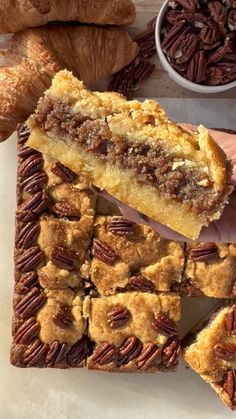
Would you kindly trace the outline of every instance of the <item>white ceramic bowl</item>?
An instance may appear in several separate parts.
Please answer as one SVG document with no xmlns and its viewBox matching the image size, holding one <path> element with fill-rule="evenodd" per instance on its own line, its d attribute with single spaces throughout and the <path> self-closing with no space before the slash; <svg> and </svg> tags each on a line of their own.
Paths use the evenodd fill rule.
<svg viewBox="0 0 236 419">
<path fill-rule="evenodd" d="M 180 75 L 169 63 L 162 49 L 161 44 L 161 30 L 164 17 L 168 7 L 169 0 L 165 0 L 159 12 L 156 23 L 156 32 L 155 32 L 157 52 L 162 65 L 172 79 L 178 84 L 184 88 L 199 93 L 207 94 L 224 92 L 225 91 L 236 87 L 236 80 L 232 82 L 223 85 L 215 86 L 207 86 L 191 82 Z"/>
</svg>

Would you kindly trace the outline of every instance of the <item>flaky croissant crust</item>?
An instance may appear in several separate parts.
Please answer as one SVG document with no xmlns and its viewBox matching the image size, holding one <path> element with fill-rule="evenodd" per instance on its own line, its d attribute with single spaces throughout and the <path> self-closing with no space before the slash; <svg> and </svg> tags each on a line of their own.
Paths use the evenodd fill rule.
<svg viewBox="0 0 236 419">
<path fill-rule="evenodd" d="M 10 47 L 5 57 L 5 66 L 0 69 L 0 141 L 4 141 L 15 130 L 18 123 L 24 121 L 35 109 L 38 99 L 51 84 L 51 80 L 55 73 L 61 69 L 69 69 L 87 84 L 111 75 L 130 63 L 138 53 L 138 46 L 125 31 L 113 28 L 107 29 L 85 26 L 84 27 L 52 25 L 42 28 L 29 29 L 14 35 L 11 41 Z"/>
<path fill-rule="evenodd" d="M 0 2 L 0 34 L 17 32 L 26 28 L 44 25 L 52 21 L 77 21 L 86 23 L 90 23 L 106 25 L 106 24 L 123 25 L 131 23 L 135 17 L 135 7 L 131 0 L 4 0 Z"/>
</svg>

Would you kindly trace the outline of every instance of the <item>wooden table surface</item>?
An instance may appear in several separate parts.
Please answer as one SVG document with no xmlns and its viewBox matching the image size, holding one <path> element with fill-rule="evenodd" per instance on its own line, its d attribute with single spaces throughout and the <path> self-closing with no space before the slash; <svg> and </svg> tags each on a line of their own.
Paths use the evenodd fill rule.
<svg viewBox="0 0 236 419">
<path fill-rule="evenodd" d="M 171 97 L 180 98 L 193 98 L 197 97 L 214 99 L 215 98 L 221 98 L 236 99 L 236 88 L 230 90 L 223 93 L 207 95 L 198 94 L 187 90 L 178 85 L 169 77 L 167 72 L 162 67 L 157 56 L 153 61 L 156 63 L 156 69 L 151 78 L 137 92 L 137 97 L 160 97 L 173 98 Z M 153 17 L 158 14 L 158 12 L 163 2 L 162 0 L 134 0 L 137 11 L 137 19 L 129 30 L 131 34 L 136 34 L 145 28 L 147 22 Z"/>
</svg>

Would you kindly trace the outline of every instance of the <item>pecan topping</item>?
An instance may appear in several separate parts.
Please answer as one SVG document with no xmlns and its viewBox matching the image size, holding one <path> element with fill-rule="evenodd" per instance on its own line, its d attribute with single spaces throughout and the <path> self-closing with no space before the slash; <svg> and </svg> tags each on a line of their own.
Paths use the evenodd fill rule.
<svg viewBox="0 0 236 419">
<path fill-rule="evenodd" d="M 43 255 L 41 249 L 37 245 L 26 250 L 17 258 L 16 263 L 16 270 L 17 270 L 22 273 L 25 273 L 35 269 L 40 263 L 42 261 L 42 257 Z"/>
<path fill-rule="evenodd" d="M 129 320 L 131 315 L 129 310 L 126 308 L 120 305 L 117 305 L 113 307 L 112 308 L 108 314 L 108 322 L 113 329 L 115 329 L 121 327 Z"/>
<path fill-rule="evenodd" d="M 235 31 L 236 29 L 236 9 L 234 9 L 230 11 L 228 17 L 228 26 L 230 30 L 231 31 Z"/>
<path fill-rule="evenodd" d="M 97 347 L 92 359 L 93 360 L 95 365 L 99 365 L 101 366 L 107 364 L 108 364 L 114 361 L 116 356 L 116 349 L 114 345 L 107 342 L 101 342 Z"/>
<path fill-rule="evenodd" d="M 180 342 L 178 338 L 179 337 L 172 337 L 170 338 L 169 338 L 163 349 L 162 353 L 162 357 L 163 363 L 166 367 L 173 367 L 176 365 L 180 352 Z"/>
<path fill-rule="evenodd" d="M 92 253 L 93 251 L 93 256 L 97 258 L 103 262 L 109 265 L 113 265 L 117 257 L 117 256 L 113 249 L 106 243 L 100 240 L 96 239 L 94 239 L 93 242 L 93 246 Z"/>
<path fill-rule="evenodd" d="M 16 215 L 16 220 L 19 222 L 25 223 L 28 222 L 36 221 L 38 220 L 38 216 L 32 212 L 30 211 L 23 211 L 17 210 Z"/>
<path fill-rule="evenodd" d="M 18 150 L 18 154 L 17 152 L 18 157 L 22 158 L 24 159 L 34 155 L 35 156 L 40 156 L 41 154 L 37 151 L 25 145 L 21 146 Z"/>
<path fill-rule="evenodd" d="M 66 270 L 71 271 L 75 269 L 75 267 L 74 263 L 76 259 L 76 255 L 74 252 L 67 249 L 61 246 L 57 246 L 52 250 L 51 257 L 52 262 L 58 267 Z"/>
<path fill-rule="evenodd" d="M 78 367 L 82 366 L 86 358 L 90 351 L 90 342 L 88 337 L 84 335 L 79 341 L 72 346 L 67 355 L 67 361 L 70 367 Z"/>
<path fill-rule="evenodd" d="M 187 70 L 187 77 L 190 81 L 199 83 L 205 80 L 206 76 L 207 62 L 205 52 L 201 50 L 195 53 L 189 62 Z"/>
<path fill-rule="evenodd" d="M 128 363 L 132 360 L 136 358 L 141 353 L 143 346 L 142 342 L 136 337 L 134 336 L 129 336 L 123 343 L 120 347 L 118 351 L 118 366 L 124 365 Z"/>
<path fill-rule="evenodd" d="M 16 285 L 16 292 L 20 294 L 25 294 L 31 289 L 38 286 L 38 277 L 36 272 L 34 271 L 30 272 L 29 272 L 22 275 L 20 279 Z"/>
<path fill-rule="evenodd" d="M 177 3 L 183 7 L 184 9 L 194 12 L 198 9 L 200 8 L 198 0 L 176 0 L 176 4 Z"/>
<path fill-rule="evenodd" d="M 163 313 L 164 314 L 158 314 L 154 316 L 154 321 L 152 324 L 153 328 L 159 333 L 169 337 L 174 336 L 175 336 L 178 334 L 176 325 L 174 321 L 170 319 L 168 315 Z"/>
<path fill-rule="evenodd" d="M 225 24 L 227 17 L 227 12 L 225 7 L 219 1 L 215 0 L 208 2 L 208 8 L 211 15 L 213 19 L 216 23 L 221 23 Z"/>
<path fill-rule="evenodd" d="M 26 294 L 15 306 L 15 309 L 18 314 L 25 318 L 29 317 L 35 314 L 43 305 L 45 303 L 46 297 L 43 293 L 38 290 L 38 288 L 34 288 Z"/>
<path fill-rule="evenodd" d="M 47 183 L 48 182 L 48 178 L 45 172 L 38 172 L 40 173 L 36 173 L 31 176 L 27 178 L 22 181 L 21 185 L 24 190 L 30 194 L 34 194 L 42 190 Z"/>
<path fill-rule="evenodd" d="M 56 215 L 60 217 L 65 217 L 69 219 L 70 220 L 77 220 L 79 219 L 79 215 L 77 211 L 73 209 L 69 203 L 63 202 L 58 202 L 60 203 L 56 203 L 53 208 Z"/>
<path fill-rule="evenodd" d="M 218 24 L 215 22 L 209 21 L 206 26 L 203 27 L 200 33 L 200 37 L 203 43 L 204 42 L 206 44 L 210 44 L 210 45 L 220 40 L 221 36 L 222 36 L 220 32 Z"/>
<path fill-rule="evenodd" d="M 30 0 L 31 4 L 37 9 L 39 13 L 44 14 L 46 14 L 50 12 L 51 8 L 50 1 L 48 0 Z"/>
<path fill-rule="evenodd" d="M 37 237 L 40 231 L 40 228 L 39 223 L 29 222 L 18 232 L 16 239 L 16 247 L 25 249 L 35 243 Z"/>
<path fill-rule="evenodd" d="M 187 62 L 192 56 L 196 49 L 197 45 L 197 38 L 195 34 L 191 33 L 186 33 L 186 34 L 179 37 L 172 46 L 169 51 L 169 56 L 173 59 L 179 64 L 183 64 Z"/>
<path fill-rule="evenodd" d="M 26 212 L 30 212 L 37 215 L 41 215 L 44 211 L 45 212 L 48 206 L 48 200 L 45 195 L 41 192 L 38 192 L 23 203 L 20 208 L 18 213 L 19 217 L 21 213 L 26 214 Z"/>
<path fill-rule="evenodd" d="M 62 344 L 57 341 L 56 341 L 51 344 L 48 352 L 46 358 L 46 363 L 48 367 L 54 367 L 61 363 L 66 359 L 67 349 L 67 345 L 63 343 Z"/>
<path fill-rule="evenodd" d="M 215 355 L 219 358 L 223 360 L 228 361 L 236 360 L 236 345 L 234 345 L 229 343 L 225 343 L 221 342 L 223 343 L 217 343 L 214 348 Z"/>
<path fill-rule="evenodd" d="M 133 233 L 133 227 L 135 224 L 135 223 L 122 217 L 116 217 L 112 219 L 107 226 L 108 232 L 109 230 L 112 234 L 120 236 L 127 236 Z"/>
<path fill-rule="evenodd" d="M 52 166 L 51 170 L 55 175 L 59 177 L 66 182 L 70 183 L 74 181 L 76 177 L 76 174 L 62 164 L 58 162 Z"/>
<path fill-rule="evenodd" d="M 190 251 L 190 257 L 192 260 L 197 262 L 204 261 L 204 262 L 210 260 L 215 259 L 219 257 L 218 250 L 218 249 L 215 243 L 203 243 L 193 247 Z"/>
<path fill-rule="evenodd" d="M 26 124 L 21 124 L 19 125 L 18 125 L 17 129 L 18 143 L 21 144 L 26 144 L 24 143 L 28 140 L 30 133 L 30 131 Z"/>
<path fill-rule="evenodd" d="M 70 327 L 73 322 L 74 318 L 71 312 L 71 310 L 69 306 L 60 306 L 57 312 L 53 317 L 53 320 L 54 322 L 58 327 L 66 329 L 66 328 Z"/>
<path fill-rule="evenodd" d="M 147 292 L 153 292 L 155 287 L 154 288 L 154 284 L 149 280 L 141 275 L 137 275 L 139 276 L 134 276 L 129 279 L 129 283 L 127 287 L 129 289 L 134 291 Z"/>
<path fill-rule="evenodd" d="M 45 359 L 48 349 L 48 345 L 43 343 L 39 340 L 35 340 L 30 346 L 28 346 L 24 354 L 24 362 L 27 367 L 31 367 L 39 363 L 42 363 Z"/>
<path fill-rule="evenodd" d="M 236 402 L 236 370 L 229 370 L 225 375 L 223 385 L 223 389 L 228 395 L 231 401 L 233 406 L 235 406 Z"/>
<path fill-rule="evenodd" d="M 155 363 L 161 359 L 161 354 L 162 350 L 158 346 L 151 342 L 145 345 L 141 353 L 137 359 L 137 365 L 139 369 L 145 370 L 152 366 Z"/>
<path fill-rule="evenodd" d="M 43 159 L 41 155 L 32 155 L 29 157 L 24 161 L 22 163 L 19 168 L 19 176 L 22 178 L 20 179 L 24 179 L 38 172 L 42 171 L 43 167 Z"/>
<path fill-rule="evenodd" d="M 30 318 L 25 322 L 21 325 L 15 334 L 14 338 L 14 342 L 17 344 L 28 344 L 34 340 L 37 336 L 40 328 L 39 324 L 34 318 Z"/>
<path fill-rule="evenodd" d="M 235 309 L 227 313 L 226 314 L 224 318 L 224 323 L 226 331 L 230 334 L 235 335 L 236 335 L 236 314 Z"/>
</svg>

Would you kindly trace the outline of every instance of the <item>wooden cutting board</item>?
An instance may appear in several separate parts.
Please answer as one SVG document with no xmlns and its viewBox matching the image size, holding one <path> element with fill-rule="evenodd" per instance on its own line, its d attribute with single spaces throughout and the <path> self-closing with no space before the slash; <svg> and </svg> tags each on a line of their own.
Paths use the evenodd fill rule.
<svg viewBox="0 0 236 419">
<path fill-rule="evenodd" d="M 214 101 L 214 98 L 225 98 L 236 99 L 236 88 L 223 93 L 212 95 L 204 95 L 195 93 L 182 88 L 169 78 L 168 74 L 162 67 L 158 58 L 155 58 L 154 61 L 156 64 L 156 69 L 152 76 L 150 80 L 146 82 L 144 86 L 136 92 L 138 97 L 163 97 L 170 98 L 174 97 L 179 98 L 193 98 L 197 97 L 212 98 Z M 145 28 L 147 22 L 153 17 L 158 14 L 158 11 L 163 3 L 163 0 L 133 0 L 136 6 L 137 12 L 137 18 L 130 30 L 131 34 L 136 34 Z"/>
</svg>

